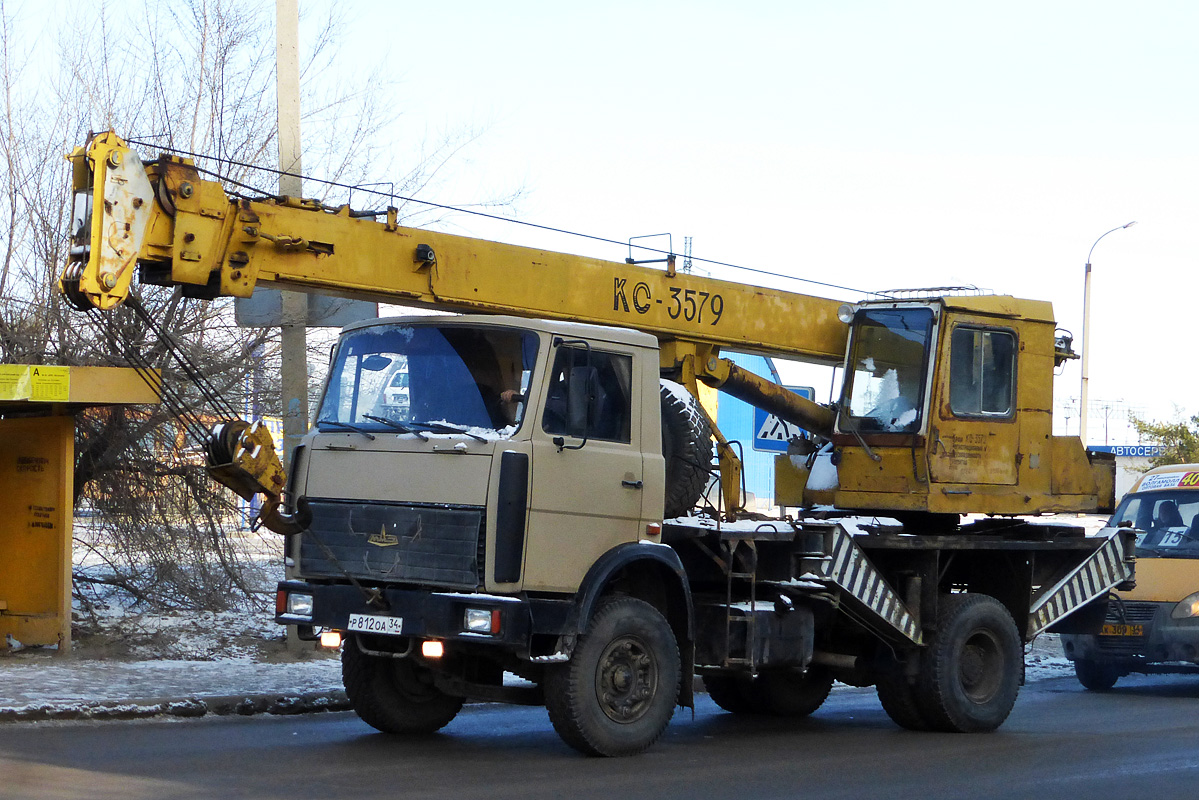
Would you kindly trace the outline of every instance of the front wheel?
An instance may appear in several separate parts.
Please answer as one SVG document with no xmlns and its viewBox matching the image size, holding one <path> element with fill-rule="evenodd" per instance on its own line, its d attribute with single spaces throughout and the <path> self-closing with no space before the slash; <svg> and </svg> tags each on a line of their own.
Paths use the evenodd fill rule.
<svg viewBox="0 0 1199 800">
<path fill-rule="evenodd" d="M 343 682 L 351 707 L 364 722 L 383 732 L 401 734 L 431 733 L 445 726 L 456 716 L 463 704 L 463 698 L 445 694 L 433 685 L 432 674 L 409 658 L 395 659 L 362 653 L 355 638 L 346 641 L 342 651 L 342 666 Z"/>
<path fill-rule="evenodd" d="M 1017 698 L 1023 662 L 1023 651 L 1018 631 L 1008 610 L 995 598 L 980 594 L 954 594 L 941 596 L 936 622 L 936 633 L 921 658 L 921 668 L 915 689 L 920 715 L 932 729 L 949 732 L 984 732 L 996 729 L 1006 720 Z"/>
<path fill-rule="evenodd" d="M 1076 675 L 1080 683 L 1087 689 L 1093 691 L 1106 691 L 1114 687 L 1119 677 L 1118 671 L 1112 666 L 1094 660 L 1078 658 L 1074 662 Z"/>
<path fill-rule="evenodd" d="M 677 642 L 668 622 L 656 608 L 636 598 L 620 597 L 605 600 L 598 606 L 584 634 L 580 637 L 570 662 L 547 669 L 545 680 L 546 705 L 553 726 L 565 742 L 584 754 L 598 756 L 626 756 L 643 752 L 661 737 L 673 714 L 678 697 L 681 668 Z"/>
</svg>

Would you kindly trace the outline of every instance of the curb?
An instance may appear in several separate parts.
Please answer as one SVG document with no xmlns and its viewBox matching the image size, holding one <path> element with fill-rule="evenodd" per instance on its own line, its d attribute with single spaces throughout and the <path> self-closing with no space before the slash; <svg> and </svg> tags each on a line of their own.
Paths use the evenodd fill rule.
<svg viewBox="0 0 1199 800">
<path fill-rule="evenodd" d="M 212 696 L 191 696 L 184 698 L 132 700 L 128 701 L 84 702 L 62 705 L 47 704 L 14 708 L 0 707 L 0 723 L 15 722 L 65 720 L 123 720 L 162 717 L 196 718 L 208 715 L 216 716 L 291 715 L 350 710 L 350 705 L 344 691 L 333 690 L 322 692 Z"/>
</svg>

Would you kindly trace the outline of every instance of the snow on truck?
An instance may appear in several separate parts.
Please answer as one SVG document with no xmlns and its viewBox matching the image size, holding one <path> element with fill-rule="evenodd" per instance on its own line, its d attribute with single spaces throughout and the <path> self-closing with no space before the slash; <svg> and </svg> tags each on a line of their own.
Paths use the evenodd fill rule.
<svg viewBox="0 0 1199 800">
<path fill-rule="evenodd" d="M 903 295 L 852 304 L 678 272 L 525 248 L 399 226 L 393 209 L 371 216 L 292 197 L 233 198 L 186 159 L 165 153 L 147 165 L 116 135 L 104 132 L 72 154 L 77 209 L 71 258 L 59 281 L 63 293 L 83 311 L 125 303 L 135 270 L 143 283 L 174 286 L 189 297 L 248 296 L 256 286 L 342 294 L 458 315 L 378 319 L 343 329 L 311 431 L 296 449 L 286 478 L 263 426 L 232 420 L 214 427 L 207 449 L 212 476 L 246 497 L 260 495 L 264 525 L 285 535 L 295 577 L 279 584 L 276 620 L 340 643 L 345 689 L 358 716 L 383 732 L 431 732 L 450 722 L 467 698 L 545 705 L 561 738 L 585 754 L 616 756 L 642 752 L 662 735 L 677 705 L 691 706 L 696 674 L 719 706 L 731 712 L 802 716 L 819 708 L 835 680 L 876 688 L 886 712 L 905 729 L 967 732 L 994 730 L 1009 716 L 1023 675 L 1023 645 L 1044 630 L 1098 630 L 1110 589 L 1132 584 L 1132 533 L 1118 530 L 1101 539 L 1038 518 L 1056 512 L 1096 512 L 1113 506 L 1114 462 L 1050 431 L 1053 368 L 1074 355 L 1056 332 L 1050 304 L 1004 296 Z M 820 451 L 797 440 L 777 462 L 778 503 L 799 513 L 770 519 L 742 510 L 738 452 L 696 398 L 701 385 L 715 387 L 809 431 Z M 814 404 L 721 358 L 724 349 L 844 366 L 844 389 L 832 405 Z M 693 510 L 713 471 L 718 476 L 719 512 L 703 515 Z M 874 525 L 844 524 L 837 515 L 865 515 Z M 398 374 L 405 374 L 405 403 L 395 403 Z"/>
</svg>

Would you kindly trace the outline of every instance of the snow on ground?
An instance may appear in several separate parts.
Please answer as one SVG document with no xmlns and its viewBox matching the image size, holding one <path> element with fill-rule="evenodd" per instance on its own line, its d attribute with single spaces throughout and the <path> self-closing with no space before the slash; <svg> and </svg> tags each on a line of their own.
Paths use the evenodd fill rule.
<svg viewBox="0 0 1199 800">
<path fill-rule="evenodd" d="M 281 538 L 272 534 L 243 531 L 236 534 L 262 585 L 256 602 L 242 598 L 236 611 L 147 610 L 119 592 L 100 588 L 91 590 L 86 608 L 76 600 L 73 612 L 71 653 L 59 654 L 54 648 L 18 647 L 14 652 L 0 644 L 0 710 L 47 706 L 62 710 L 73 705 L 180 698 L 261 695 L 289 696 L 341 690 L 340 663 L 336 653 L 309 645 L 300 653 L 288 651 L 285 629 L 273 622 L 273 583 L 283 576 Z M 75 568 L 104 570 L 105 554 L 97 550 L 86 521 L 76 528 Z"/>
<path fill-rule="evenodd" d="M 1041 634 L 1025 650 L 1025 678 L 1028 682 L 1051 678 L 1074 675 L 1073 665 L 1064 655 L 1059 636 L 1055 634 Z"/>
<path fill-rule="evenodd" d="M 265 663 L 246 658 L 229 658 L 205 662 L 173 660 L 122 662 L 34 659 L 0 659 L 0 708 L 18 708 L 47 705 L 59 706 L 75 703 L 106 703 L 156 699 L 177 699 L 200 696 L 269 695 L 295 695 L 341 690 L 340 662 L 336 659 L 324 658 L 288 663 Z"/>
</svg>

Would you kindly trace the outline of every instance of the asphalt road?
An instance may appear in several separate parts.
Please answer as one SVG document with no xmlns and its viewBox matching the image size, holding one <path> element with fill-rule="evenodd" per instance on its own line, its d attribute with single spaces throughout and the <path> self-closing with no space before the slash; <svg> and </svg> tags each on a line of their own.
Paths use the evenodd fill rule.
<svg viewBox="0 0 1199 800">
<path fill-rule="evenodd" d="M 1199 793 L 1199 676 L 1126 677 L 1112 694 L 1086 693 L 1071 677 L 1042 680 L 1024 687 L 1011 719 L 997 733 L 977 735 L 918 734 L 897 729 L 886 717 L 871 690 L 838 691 L 814 717 L 796 722 L 731 716 L 720 711 L 703 695 L 694 716 L 680 710 L 662 742 L 642 757 L 608 760 L 580 757 L 557 739 L 543 709 L 488 705 L 470 707 L 437 736 L 406 740 L 377 734 L 351 714 L 132 722 L 20 723 L 0 726 L 0 798 L 73 798 L 137 800 L 144 798 L 457 798 L 668 799 L 863 798 L 1195 798 Z"/>
</svg>

